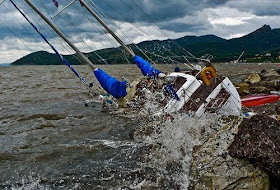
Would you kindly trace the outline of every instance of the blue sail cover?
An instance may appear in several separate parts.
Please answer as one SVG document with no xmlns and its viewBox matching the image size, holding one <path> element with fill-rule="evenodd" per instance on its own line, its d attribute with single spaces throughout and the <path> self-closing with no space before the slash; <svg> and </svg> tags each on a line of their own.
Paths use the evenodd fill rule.
<svg viewBox="0 0 280 190">
<path fill-rule="evenodd" d="M 134 60 L 138 67 L 140 68 L 143 75 L 146 76 L 153 78 L 157 78 L 158 76 L 161 72 L 162 71 L 158 71 L 160 70 L 153 68 L 155 67 L 152 67 L 150 63 L 139 56 L 135 55 Z"/>
<path fill-rule="evenodd" d="M 100 70 L 99 68 L 95 70 L 94 73 L 99 82 L 105 91 L 112 95 L 113 97 L 117 98 L 124 97 L 127 95 L 126 88 L 127 81 L 125 81 L 121 82 L 112 77 L 106 73 L 101 69 Z"/>
</svg>

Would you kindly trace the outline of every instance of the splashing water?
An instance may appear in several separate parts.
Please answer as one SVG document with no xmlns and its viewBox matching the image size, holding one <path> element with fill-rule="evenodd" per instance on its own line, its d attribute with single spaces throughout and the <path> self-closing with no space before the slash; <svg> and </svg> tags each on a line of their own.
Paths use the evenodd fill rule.
<svg viewBox="0 0 280 190">
<path fill-rule="evenodd" d="M 158 188 L 174 188 L 187 189 L 189 184 L 190 176 L 189 176 L 192 152 L 193 148 L 198 145 L 212 133 L 211 124 L 217 123 L 218 116 L 213 114 L 204 116 L 200 118 L 195 118 L 185 114 L 174 114 L 174 120 L 168 120 L 163 123 L 158 122 L 158 121 L 147 124 L 136 132 L 134 138 L 138 140 L 139 144 L 139 154 L 142 158 L 142 167 L 152 169 L 155 175 L 156 179 L 152 179 L 150 182 L 144 181 L 140 182 L 137 187 L 149 186 L 153 185 Z"/>
<path fill-rule="evenodd" d="M 30 176 L 31 177 L 26 178 L 22 178 L 21 183 L 20 185 L 12 185 L 11 190 L 51 190 L 51 188 L 47 186 L 41 185 L 40 182 L 41 184 L 41 179 L 39 178 L 34 178 Z"/>
</svg>

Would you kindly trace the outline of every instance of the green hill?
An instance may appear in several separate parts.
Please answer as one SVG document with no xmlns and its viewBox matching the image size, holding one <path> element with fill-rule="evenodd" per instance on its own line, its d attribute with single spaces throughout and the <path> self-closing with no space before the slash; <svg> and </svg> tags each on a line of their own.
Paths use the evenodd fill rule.
<svg viewBox="0 0 280 190">
<path fill-rule="evenodd" d="M 170 62 L 171 61 L 162 59 L 155 55 L 166 56 L 183 55 L 182 47 L 184 48 L 197 57 L 200 57 L 205 54 L 210 54 L 214 56 L 212 62 L 228 62 L 236 59 L 242 51 L 245 51 L 243 58 L 252 61 L 280 61 L 278 59 L 280 55 L 280 29 L 273 29 L 268 25 L 264 25 L 264 26 L 249 34 L 242 37 L 228 40 L 212 35 L 198 36 L 187 36 L 173 40 L 167 40 L 159 41 L 161 40 L 145 41 L 136 45 L 139 47 L 155 61 L 162 63 Z M 42 51 L 38 51 L 30 54 L 12 63 L 12 65 L 54 65 L 63 64 L 57 55 Z M 109 48 L 96 51 L 98 54 L 110 64 L 120 64 L 127 63 L 127 59 L 124 55 L 124 51 L 120 48 Z M 86 54 L 94 64 L 103 64 L 102 60 L 96 56 L 95 52 Z M 82 63 L 77 60 L 74 55 L 68 55 L 64 57 L 73 65 Z M 143 54 L 133 45 L 129 45 L 135 52 L 137 54 L 141 56 Z M 132 61 L 131 57 L 128 61 Z"/>
</svg>

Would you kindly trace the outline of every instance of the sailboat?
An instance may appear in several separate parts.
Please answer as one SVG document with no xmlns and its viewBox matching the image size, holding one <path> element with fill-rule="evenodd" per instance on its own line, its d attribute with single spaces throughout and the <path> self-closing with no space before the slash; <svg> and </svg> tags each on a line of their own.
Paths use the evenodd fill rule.
<svg viewBox="0 0 280 190">
<path fill-rule="evenodd" d="M 35 6 L 30 0 L 26 0 L 24 1 L 43 18 L 77 53 L 81 60 L 89 64 L 94 71 L 95 76 L 104 90 L 118 100 L 120 107 L 141 107 L 150 100 L 146 95 L 151 93 L 155 96 L 160 97 L 153 103 L 158 104 L 157 110 L 152 114 L 156 116 L 170 114 L 177 112 L 185 112 L 195 116 L 199 117 L 208 112 L 228 115 L 233 114 L 239 114 L 241 109 L 241 102 L 240 97 L 236 89 L 228 78 L 220 75 L 211 63 L 209 59 L 202 59 L 205 65 L 204 67 L 199 69 L 195 68 L 184 71 L 176 70 L 176 72 L 165 74 L 161 71 L 153 67 L 150 62 L 137 55 L 127 46 L 122 41 L 91 8 L 84 0 L 79 0 L 82 6 L 86 8 L 96 19 L 134 59 L 135 62 L 145 77 L 135 81 L 128 85 L 126 81 L 119 81 L 102 70 L 94 67 L 93 63 L 89 60 L 54 26 Z M 139 103 L 139 99 L 144 102 Z"/>
<path fill-rule="evenodd" d="M 150 63 L 137 55 L 122 42 L 108 27 L 105 23 L 87 4 L 84 0 L 79 0 L 82 6 L 86 8 L 96 19 L 120 44 L 134 59 L 135 62 L 140 69 L 143 75 L 147 76 L 147 80 L 154 78 L 165 78 L 165 82 L 162 87 L 163 91 L 160 103 L 162 103 L 162 108 L 154 114 L 159 115 L 169 114 L 180 111 L 191 113 L 192 115 L 200 117 L 206 112 L 213 112 L 223 114 L 239 114 L 241 109 L 241 102 L 240 97 L 236 89 L 228 77 L 224 77 L 216 71 L 213 65 L 211 64 L 209 59 L 203 59 L 205 66 L 199 70 L 194 69 L 183 72 L 174 72 L 170 73 L 165 76 L 160 76 L 162 72 L 152 67 Z M 136 93 L 143 91 L 143 89 L 149 93 L 154 93 L 154 85 L 149 85 L 141 86 L 137 82 L 127 95 L 123 97 L 127 101 L 135 100 L 139 95 Z"/>
</svg>

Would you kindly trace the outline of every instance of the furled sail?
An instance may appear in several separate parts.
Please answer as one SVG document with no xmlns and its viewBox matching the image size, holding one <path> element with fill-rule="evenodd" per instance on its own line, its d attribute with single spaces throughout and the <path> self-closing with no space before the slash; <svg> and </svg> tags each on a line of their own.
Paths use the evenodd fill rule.
<svg viewBox="0 0 280 190">
<path fill-rule="evenodd" d="M 139 56 L 135 55 L 134 60 L 138 67 L 140 68 L 143 75 L 146 76 L 153 78 L 157 78 L 160 73 L 163 73 L 157 69 L 153 68 L 150 63 Z"/>
<path fill-rule="evenodd" d="M 98 68 L 94 70 L 94 73 L 100 84 L 103 88 L 103 89 L 114 97 L 117 98 L 125 97 L 127 95 L 126 88 L 127 81 L 125 81 L 121 82 L 117 80 L 111 76 L 109 75 L 101 69 L 99 68 Z"/>
</svg>

